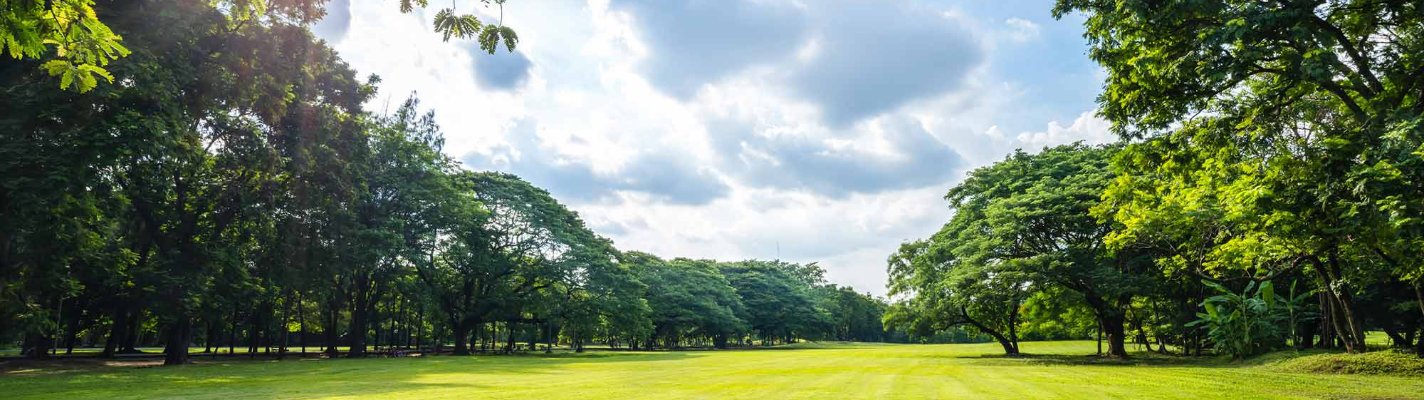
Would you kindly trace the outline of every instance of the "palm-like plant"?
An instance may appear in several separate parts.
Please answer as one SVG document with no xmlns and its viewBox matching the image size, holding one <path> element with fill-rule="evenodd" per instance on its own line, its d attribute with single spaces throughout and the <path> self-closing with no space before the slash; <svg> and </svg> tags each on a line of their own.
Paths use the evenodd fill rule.
<svg viewBox="0 0 1424 400">
<path fill-rule="evenodd" d="M 1237 293 L 1215 282 L 1203 281 L 1205 285 L 1220 293 L 1206 299 L 1202 305 L 1206 312 L 1197 314 L 1200 319 L 1192 322 L 1188 326 L 1206 325 L 1208 335 L 1218 352 L 1230 354 L 1237 359 L 1284 347 L 1287 338 L 1293 334 L 1295 325 L 1307 315 L 1300 312 L 1301 306 L 1310 293 L 1296 295 L 1293 284 L 1290 298 L 1276 295 L 1272 282 L 1268 281 L 1258 284 L 1253 281 L 1241 292 Z"/>
</svg>

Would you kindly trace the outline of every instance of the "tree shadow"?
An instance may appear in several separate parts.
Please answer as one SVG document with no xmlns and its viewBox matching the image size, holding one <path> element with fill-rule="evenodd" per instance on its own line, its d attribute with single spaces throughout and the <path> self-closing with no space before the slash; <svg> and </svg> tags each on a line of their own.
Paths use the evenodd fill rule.
<svg viewBox="0 0 1424 400">
<path fill-rule="evenodd" d="M 46 391 L 62 386 L 65 397 L 88 398 L 160 397 L 245 398 L 282 398 L 315 396 L 396 397 L 399 393 L 435 389 L 461 388 L 476 393 L 483 390 L 508 390 L 508 386 L 490 382 L 480 383 L 475 379 L 453 379 L 451 375 L 506 375 L 557 374 L 569 365 L 598 363 L 661 362 L 704 357 L 700 354 L 679 352 L 598 352 L 584 353 L 406 357 L 401 358 L 251 360 L 194 360 L 193 364 L 174 367 L 115 367 L 91 364 L 82 365 L 48 364 L 27 370 L 0 375 L 0 391 L 18 397 L 55 395 Z"/>
</svg>

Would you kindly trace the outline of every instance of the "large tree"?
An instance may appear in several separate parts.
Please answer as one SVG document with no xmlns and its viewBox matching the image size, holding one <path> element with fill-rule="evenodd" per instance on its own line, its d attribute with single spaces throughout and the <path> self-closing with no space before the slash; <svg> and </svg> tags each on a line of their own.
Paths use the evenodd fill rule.
<svg viewBox="0 0 1424 400">
<path fill-rule="evenodd" d="M 1192 218 L 1213 220 L 1186 241 L 1212 247 L 1179 254 L 1189 263 L 1205 255 L 1222 256 L 1237 268 L 1308 268 L 1328 295 L 1327 315 L 1349 351 L 1364 351 L 1363 324 L 1354 298 L 1362 288 L 1358 278 L 1374 275 L 1369 267 L 1384 262 L 1396 277 L 1418 285 L 1417 261 L 1410 259 L 1419 245 L 1424 208 L 1416 201 L 1423 171 L 1424 118 L 1424 5 L 1413 1 L 1340 1 L 1306 0 L 1193 2 L 1059 0 L 1054 15 L 1084 12 L 1091 56 L 1109 71 L 1105 92 L 1099 97 L 1100 111 L 1122 136 L 1145 141 L 1129 149 L 1124 171 L 1157 182 L 1124 181 L 1136 191 L 1151 185 L 1153 196 L 1174 198 L 1124 208 L 1117 218 L 1128 222 L 1162 220 L 1148 214 L 1184 213 Z M 1266 251 L 1250 250 L 1259 241 Z"/>
</svg>

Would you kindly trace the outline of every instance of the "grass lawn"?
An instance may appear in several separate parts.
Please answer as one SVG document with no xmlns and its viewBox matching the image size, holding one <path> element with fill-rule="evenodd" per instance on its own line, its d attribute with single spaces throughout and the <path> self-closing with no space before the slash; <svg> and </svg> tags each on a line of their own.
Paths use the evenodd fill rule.
<svg viewBox="0 0 1424 400">
<path fill-rule="evenodd" d="M 0 373 L 0 396 L 7 399 L 152 398 L 449 398 L 516 399 L 576 398 L 585 399 L 661 399 L 986 398 L 1424 398 L 1424 377 L 1290 373 L 1269 364 L 1236 364 L 1213 360 L 1140 356 L 1129 361 L 1102 361 L 1080 355 L 1093 353 L 1094 342 L 1031 342 L 1022 344 L 1029 357 L 1010 359 L 995 356 L 997 344 L 937 345 L 832 344 L 792 346 L 788 349 L 635 353 L 599 352 L 578 355 L 445 357 L 391 359 L 253 361 L 218 361 L 174 368 L 104 368 L 65 372 L 24 370 Z"/>
</svg>

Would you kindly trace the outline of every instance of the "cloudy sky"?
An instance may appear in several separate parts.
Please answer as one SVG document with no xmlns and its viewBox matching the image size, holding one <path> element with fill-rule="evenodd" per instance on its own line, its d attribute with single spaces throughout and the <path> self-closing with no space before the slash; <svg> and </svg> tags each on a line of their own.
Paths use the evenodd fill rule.
<svg viewBox="0 0 1424 400">
<path fill-rule="evenodd" d="M 425 108 L 434 110 L 448 140 L 444 151 L 470 168 L 509 171 L 545 188 L 581 214 L 594 230 L 613 239 L 620 249 L 648 251 L 662 256 L 731 259 L 759 258 L 821 263 L 832 281 L 878 295 L 885 293 L 885 259 L 902 241 L 931 235 L 950 215 L 942 194 L 969 170 L 998 160 L 1017 148 L 1032 149 L 1076 141 L 1108 141 L 1107 124 L 1092 114 L 1104 73 L 1086 57 L 1080 17 L 1051 18 L 1051 0 L 511 0 L 504 11 L 504 22 L 518 31 L 521 41 L 514 53 L 484 54 L 470 41 L 443 41 L 429 26 L 436 8 L 402 15 L 389 0 L 331 0 L 327 17 L 314 28 L 360 73 L 382 77 L 381 94 L 367 106 L 380 113 L 415 92 Z M 492 22 L 499 13 L 472 0 L 457 0 L 459 12 L 478 12 Z"/>
</svg>

